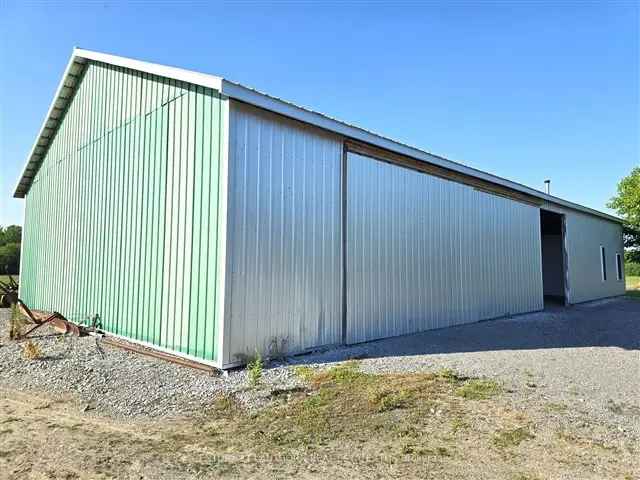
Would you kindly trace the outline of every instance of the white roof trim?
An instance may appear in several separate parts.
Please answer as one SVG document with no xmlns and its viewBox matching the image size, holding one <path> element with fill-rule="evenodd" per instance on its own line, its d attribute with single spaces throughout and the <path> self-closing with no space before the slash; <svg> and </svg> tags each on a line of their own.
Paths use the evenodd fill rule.
<svg viewBox="0 0 640 480">
<path fill-rule="evenodd" d="M 46 154 L 50 141 L 54 136 L 68 104 L 68 100 L 73 96 L 75 85 L 75 81 L 82 72 L 82 60 L 72 55 L 66 67 L 46 116 L 41 127 L 40 132 L 28 155 L 26 163 L 20 178 L 15 188 L 14 197 L 18 198 L 22 198 L 26 195 L 39 168 L 42 157 Z"/>
<path fill-rule="evenodd" d="M 73 55 L 88 60 L 92 60 L 147 73 L 177 80 L 214 89 L 220 92 L 223 79 L 220 77 L 170 66 L 166 66 L 127 58 L 103 53 L 80 49 L 74 49 Z"/>
<path fill-rule="evenodd" d="M 61 117 L 51 116 L 57 104 L 66 110 L 64 100 L 72 96 L 75 85 L 72 72 L 73 64 L 83 64 L 90 60 L 97 61 L 186 82 L 214 89 L 226 96 L 362 142 L 457 172 L 468 175 L 539 198 L 547 202 L 601 217 L 621 224 L 622 220 L 614 216 L 552 196 L 521 184 L 446 159 L 319 113 L 219 77 L 174 67 L 166 66 L 93 51 L 75 48 L 73 52 L 46 118 L 30 154 L 14 194 L 18 198 L 24 197 L 28 191 L 33 177 L 37 171 L 41 157 L 46 154 L 49 139 L 55 134 Z M 71 94 L 62 95 L 65 85 L 72 89 Z"/>
</svg>

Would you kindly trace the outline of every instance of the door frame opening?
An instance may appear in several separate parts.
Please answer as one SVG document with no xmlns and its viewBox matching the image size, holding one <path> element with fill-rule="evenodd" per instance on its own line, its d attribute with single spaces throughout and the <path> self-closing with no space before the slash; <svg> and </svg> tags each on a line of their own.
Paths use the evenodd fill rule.
<svg viewBox="0 0 640 480">
<path fill-rule="evenodd" d="M 566 230 L 566 215 L 540 208 L 541 261 L 541 266 L 543 281 L 543 291 L 545 304 L 555 304 L 568 305 L 569 289 L 567 267 Z"/>
</svg>

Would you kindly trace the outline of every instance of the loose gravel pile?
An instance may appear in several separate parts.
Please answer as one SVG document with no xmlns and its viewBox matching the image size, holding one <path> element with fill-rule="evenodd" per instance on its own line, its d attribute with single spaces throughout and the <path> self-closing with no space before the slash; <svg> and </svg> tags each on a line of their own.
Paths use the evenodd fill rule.
<svg viewBox="0 0 640 480">
<path fill-rule="evenodd" d="M 77 394 L 87 410 L 123 417 L 174 417 L 200 411 L 208 406 L 218 394 L 232 395 L 249 409 L 258 408 L 268 402 L 272 391 L 294 388 L 301 384 L 290 365 L 307 365 L 318 369 L 351 358 L 361 359 L 361 368 L 370 373 L 436 371 L 447 367 L 467 376 L 492 378 L 503 384 L 507 390 L 505 397 L 516 408 L 548 409 L 547 415 L 558 415 L 558 421 L 572 423 L 584 427 L 606 425 L 611 437 L 640 438 L 640 301 L 621 298 L 515 317 L 382 340 L 352 347 L 344 347 L 287 359 L 289 364 L 273 365 L 265 370 L 259 388 L 250 387 L 246 370 L 232 370 L 226 376 L 208 373 L 104 345 L 104 358 L 99 354 L 94 337 L 77 338 L 55 336 L 44 330 L 36 340 L 45 355 L 42 359 L 29 361 L 23 357 L 20 345 L 8 339 L 9 310 L 0 310 L 0 387 L 49 392 L 57 394 Z"/>
<path fill-rule="evenodd" d="M 249 409 L 256 408 L 267 402 L 272 390 L 293 388 L 300 385 L 300 381 L 289 368 L 266 368 L 259 387 L 250 387 L 246 370 L 234 370 L 225 375 L 206 372 L 178 365 L 162 360 L 102 344 L 103 356 L 98 349 L 95 337 L 76 337 L 56 335 L 52 328 L 42 327 L 33 334 L 33 340 L 41 349 L 43 356 L 36 360 L 27 360 L 23 355 L 21 345 L 25 342 L 17 343 L 8 339 L 10 309 L 0 309 L 0 386 L 25 390 L 43 391 L 58 394 L 76 394 L 87 410 L 119 417 L 143 416 L 148 417 L 176 417 L 197 412 L 208 406 L 218 395 L 231 395 Z"/>
</svg>

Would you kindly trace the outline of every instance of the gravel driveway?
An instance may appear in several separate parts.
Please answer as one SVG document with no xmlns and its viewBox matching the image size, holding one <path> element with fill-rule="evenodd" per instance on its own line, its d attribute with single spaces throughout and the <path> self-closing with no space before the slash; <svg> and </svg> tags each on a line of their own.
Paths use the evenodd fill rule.
<svg viewBox="0 0 640 480">
<path fill-rule="evenodd" d="M 351 358 L 362 358 L 362 369 L 373 372 L 431 371 L 448 368 L 470 377 L 488 377 L 498 380 L 511 390 L 511 399 L 514 404 L 546 402 L 552 408 L 562 408 L 566 413 L 563 418 L 570 422 L 605 423 L 625 437 L 630 435 L 640 440 L 640 301 L 622 297 L 568 307 L 553 307 L 542 312 L 387 339 L 319 354 L 301 357 L 295 362 L 320 364 Z"/>
<path fill-rule="evenodd" d="M 293 387 L 300 381 L 289 366 L 302 364 L 320 368 L 327 364 L 351 358 L 361 358 L 361 369 L 372 372 L 430 371 L 451 368 L 463 375 L 493 378 L 504 384 L 514 405 L 545 402 L 551 409 L 563 409 L 562 421 L 582 423 L 587 429 L 590 424 L 607 424 L 612 436 L 640 439 L 640 301 L 624 298 L 619 298 L 566 308 L 554 308 L 543 312 L 399 337 L 290 358 L 287 364 L 274 366 L 265 371 L 262 389 L 248 389 L 245 370 L 233 370 L 226 376 L 214 375 L 106 346 L 103 358 L 96 349 L 94 337 L 68 338 L 48 335 L 37 338 L 45 357 L 36 361 L 25 360 L 21 354 L 21 347 L 7 338 L 9 310 L 0 310 L 0 387 L 76 395 L 88 410 L 118 416 L 178 416 L 203 409 L 218 392 L 232 393 L 250 407 L 267 401 L 272 389 Z"/>
</svg>

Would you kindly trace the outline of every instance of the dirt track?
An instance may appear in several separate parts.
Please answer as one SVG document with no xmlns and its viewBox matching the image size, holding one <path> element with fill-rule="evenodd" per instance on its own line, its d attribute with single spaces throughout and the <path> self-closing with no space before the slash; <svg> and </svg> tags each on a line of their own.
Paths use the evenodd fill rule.
<svg viewBox="0 0 640 480">
<path fill-rule="evenodd" d="M 42 347 L 65 350 L 46 364 L 20 356 L 21 348 L 0 334 L 0 369 L 0 478 L 14 480 L 47 479 L 159 479 L 166 480 L 216 478 L 400 478 L 532 480 L 553 479 L 635 479 L 640 477 L 638 431 L 640 421 L 638 335 L 640 301 L 623 299 L 556 311 L 397 338 L 293 359 L 297 365 L 269 369 L 258 388 L 248 388 L 244 372 L 236 372 L 230 377 L 196 377 L 187 381 L 182 369 L 112 351 L 107 360 L 96 360 L 95 345 L 67 349 L 68 339 L 41 338 Z M 117 389 L 118 405 L 141 404 L 143 413 L 122 417 L 87 401 L 86 392 L 92 378 L 110 374 L 109 389 L 102 394 L 107 408 L 116 396 L 108 393 Z M 158 410 L 147 399 L 140 404 L 134 375 L 149 377 L 148 367 L 159 383 L 144 383 L 144 388 L 168 382 L 169 392 L 154 392 L 173 410 L 188 401 L 184 415 L 147 415 Z M 474 381 L 463 377 L 482 377 L 502 387 L 487 399 L 460 398 L 458 389 Z M 325 378 L 348 357 L 364 357 L 350 374 Z M 247 413 L 239 397 L 262 397 L 267 405 Z M 187 387 L 191 381 L 204 393 L 194 405 Z M 70 376 L 63 372 L 82 366 Z M 112 379 L 129 378 L 123 385 Z"/>
</svg>

